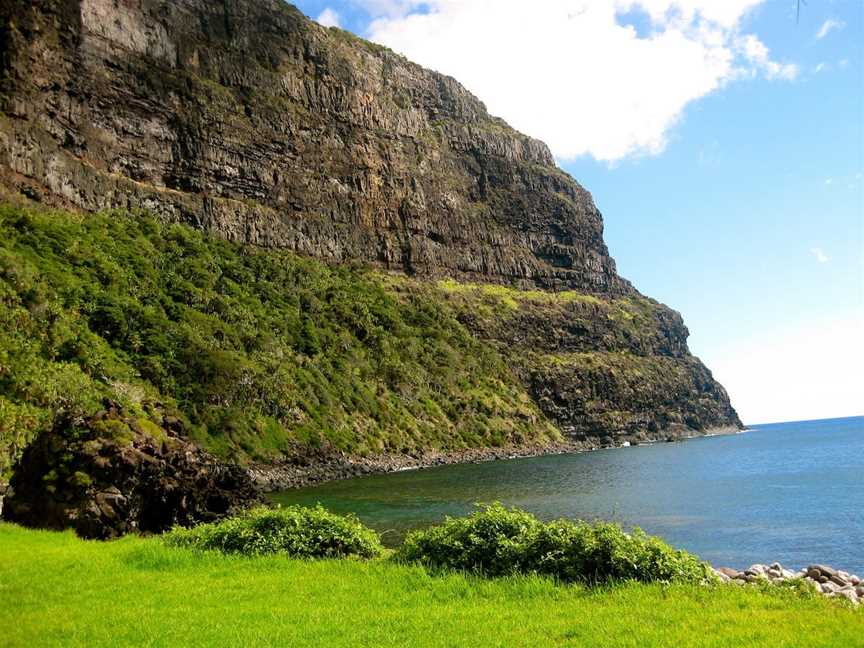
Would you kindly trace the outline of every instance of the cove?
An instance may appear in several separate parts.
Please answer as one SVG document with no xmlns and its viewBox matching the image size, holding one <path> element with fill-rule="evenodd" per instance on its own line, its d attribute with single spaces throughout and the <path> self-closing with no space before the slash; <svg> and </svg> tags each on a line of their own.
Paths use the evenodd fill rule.
<svg viewBox="0 0 864 648">
<path fill-rule="evenodd" d="M 409 530 L 440 522 L 445 516 L 466 515 L 479 503 L 497 501 L 529 510 L 540 518 L 607 519 L 663 537 L 674 546 L 691 550 L 713 564 L 742 568 L 754 563 L 779 561 L 794 568 L 820 562 L 863 574 L 864 566 L 864 417 L 756 426 L 747 433 L 584 453 L 449 466 L 358 478 L 273 494 L 273 499 L 280 504 L 322 505 L 338 513 L 353 513 L 380 533 L 385 544 L 396 546 Z"/>
</svg>

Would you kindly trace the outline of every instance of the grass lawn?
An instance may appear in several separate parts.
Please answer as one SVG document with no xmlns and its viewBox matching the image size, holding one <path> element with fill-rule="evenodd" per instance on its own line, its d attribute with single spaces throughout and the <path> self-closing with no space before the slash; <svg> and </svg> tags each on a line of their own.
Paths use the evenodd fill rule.
<svg viewBox="0 0 864 648">
<path fill-rule="evenodd" d="M 487 580 L 456 574 L 434 577 L 421 568 L 399 566 L 386 562 L 325 561 L 305 562 L 276 557 L 241 558 L 165 548 L 158 539 L 127 538 L 112 543 L 84 542 L 69 533 L 40 532 L 0 523 L 0 643 L 3 647 L 60 645 L 87 646 L 151 645 L 158 646 L 542 646 L 790 646 L 864 646 L 864 613 L 820 598 L 808 599 L 729 586 L 714 588 L 628 584 L 600 590 L 558 585 L 539 577 Z"/>
</svg>

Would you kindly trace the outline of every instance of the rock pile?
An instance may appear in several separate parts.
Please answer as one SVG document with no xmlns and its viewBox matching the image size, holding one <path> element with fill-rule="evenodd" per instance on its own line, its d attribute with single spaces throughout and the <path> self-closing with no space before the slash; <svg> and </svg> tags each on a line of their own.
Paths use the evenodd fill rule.
<svg viewBox="0 0 864 648">
<path fill-rule="evenodd" d="M 714 570 L 716 575 L 724 582 L 742 585 L 750 583 L 768 582 L 776 584 L 796 579 L 800 579 L 827 597 L 843 597 L 857 606 L 864 601 L 864 582 L 856 575 L 824 565 L 813 565 L 798 571 L 792 571 L 775 562 L 770 565 L 756 564 L 742 571 L 724 567 Z"/>
</svg>

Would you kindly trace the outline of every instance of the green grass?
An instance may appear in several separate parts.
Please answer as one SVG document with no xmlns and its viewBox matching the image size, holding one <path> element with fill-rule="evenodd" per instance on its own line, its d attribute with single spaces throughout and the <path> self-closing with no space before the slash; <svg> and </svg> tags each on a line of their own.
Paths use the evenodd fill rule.
<svg viewBox="0 0 864 648">
<path fill-rule="evenodd" d="M 0 523 L 0 643 L 5 646 L 252 646 L 592 646 L 797 647 L 858 646 L 864 635 L 864 614 L 831 601 L 734 587 L 664 586 L 628 584 L 602 589 L 561 586 L 543 578 L 527 577 L 487 580 L 455 574 L 434 577 L 419 567 L 401 566 L 385 561 L 362 562 L 353 560 L 306 562 L 277 557 L 243 558 L 164 547 L 159 540 L 130 537 L 111 543 L 85 542 L 68 533 L 39 532 Z"/>
</svg>

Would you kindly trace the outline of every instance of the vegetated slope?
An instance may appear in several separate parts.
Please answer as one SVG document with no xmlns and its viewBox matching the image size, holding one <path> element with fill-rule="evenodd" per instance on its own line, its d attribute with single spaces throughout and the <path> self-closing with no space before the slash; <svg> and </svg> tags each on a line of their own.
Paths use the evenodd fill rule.
<svg viewBox="0 0 864 648">
<path fill-rule="evenodd" d="M 496 446 L 541 445 L 562 440 L 561 428 L 570 440 L 638 440 L 656 432 L 692 431 L 735 416 L 706 369 L 686 352 L 684 325 L 660 305 L 637 295 L 610 299 L 573 292 L 520 291 L 505 287 L 422 281 L 353 266 L 332 266 L 285 251 L 261 250 L 209 237 L 187 226 L 116 212 L 94 215 L 8 206 L 0 208 L 0 316 L 6 334 L 0 342 L 0 454 L 5 470 L 39 429 L 48 427 L 58 412 L 79 416 L 93 414 L 108 399 L 161 425 L 165 416 L 179 417 L 192 437 L 224 459 L 274 461 L 309 446 L 361 454 L 418 452 Z"/>
<path fill-rule="evenodd" d="M 359 268 L 333 267 L 286 252 L 251 250 L 206 236 L 187 226 L 162 224 L 151 218 L 114 213 L 88 216 L 5 207 L 0 210 L 0 316 L 5 333 L 0 344 L 0 440 L 5 465 L 61 410 L 83 415 L 99 410 L 105 397 L 159 420 L 167 412 L 187 419 L 193 438 L 223 457 L 264 460 L 290 454 L 297 444 L 326 445 L 355 454 L 541 443 L 561 436 L 545 419 L 498 352 L 472 336 L 430 286 L 415 284 L 398 291 L 388 288 L 386 279 Z"/>
</svg>

